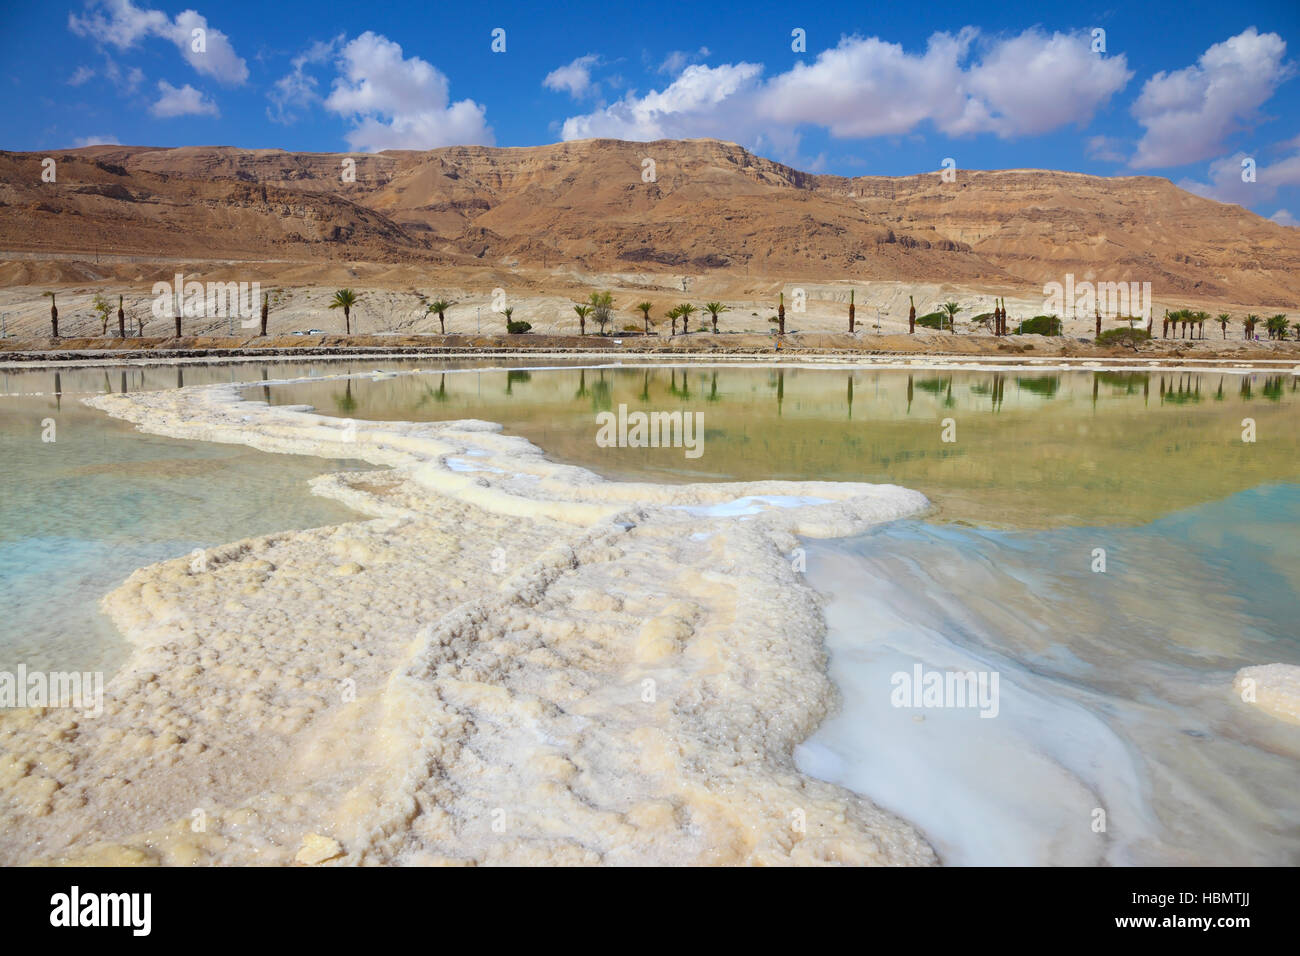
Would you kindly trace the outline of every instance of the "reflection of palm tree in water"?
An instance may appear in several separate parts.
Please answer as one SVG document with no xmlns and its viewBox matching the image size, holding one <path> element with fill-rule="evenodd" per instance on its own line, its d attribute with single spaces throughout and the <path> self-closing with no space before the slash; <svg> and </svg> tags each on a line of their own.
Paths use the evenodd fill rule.
<svg viewBox="0 0 1300 956">
<path fill-rule="evenodd" d="M 712 374 L 710 393 L 707 397 L 707 401 L 712 402 L 717 402 L 720 398 L 717 388 L 717 373 L 715 370 Z"/>
<path fill-rule="evenodd" d="M 853 392 L 853 377 L 851 372 L 847 377 L 847 415 L 848 419 L 852 420 L 852 410 L 854 393 Z"/>
<path fill-rule="evenodd" d="M 445 403 L 449 398 L 445 386 L 445 373 L 440 376 L 439 388 L 435 391 L 433 388 L 426 387 L 423 394 L 417 404 L 417 408 L 423 407 L 430 399 L 440 403 Z"/>
<path fill-rule="evenodd" d="M 670 370 L 671 376 L 669 392 L 676 397 L 683 399 L 689 399 L 689 383 L 687 371 L 683 370 L 682 384 L 679 388 L 676 382 L 676 369 Z"/>
<path fill-rule="evenodd" d="M 913 376 L 909 373 L 907 380 L 907 411 L 910 415 L 910 410 L 912 405 L 914 394 L 914 389 Z"/>
<path fill-rule="evenodd" d="M 352 383 L 349 379 L 345 384 L 345 392 L 341 395 L 334 395 L 333 399 L 337 409 L 341 412 L 351 414 L 357 407 L 357 402 L 352 394 Z"/>
<path fill-rule="evenodd" d="M 601 369 L 599 375 L 599 381 L 591 388 L 593 410 L 609 410 L 612 406 L 612 387 L 605 377 L 605 371 Z"/>
<path fill-rule="evenodd" d="M 579 399 L 587 397 L 589 393 L 586 387 L 585 380 L 585 369 L 580 369 L 580 378 L 579 387 L 574 397 Z"/>
<path fill-rule="evenodd" d="M 651 374 L 648 369 L 643 372 L 643 389 L 639 397 L 643 403 L 648 403 L 650 398 L 649 393 L 649 387 Z"/>
</svg>

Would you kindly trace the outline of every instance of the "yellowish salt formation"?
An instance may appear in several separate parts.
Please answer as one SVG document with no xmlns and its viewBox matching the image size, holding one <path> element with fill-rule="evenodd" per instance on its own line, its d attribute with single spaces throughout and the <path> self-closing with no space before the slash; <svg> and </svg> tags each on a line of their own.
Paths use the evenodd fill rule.
<svg viewBox="0 0 1300 956">
<path fill-rule="evenodd" d="M 923 496 L 894 486 L 776 482 L 668 486 L 617 482 L 547 460 L 538 448 L 485 422 L 348 423 L 302 410 L 240 400 L 237 387 L 224 385 L 88 399 L 92 405 L 156 434 L 372 462 L 379 471 L 321 476 L 312 487 L 370 517 L 350 524 L 244 540 L 139 570 L 105 599 L 104 608 L 136 650 L 108 684 L 102 717 L 50 709 L 0 713 L 0 861 L 186 864 L 310 863 L 487 864 L 931 864 L 935 854 L 910 826 L 844 789 L 799 774 L 791 750 L 813 732 L 835 699 L 824 669 L 822 606 L 797 569 L 797 537 L 846 534 L 926 507 Z"/>
<path fill-rule="evenodd" d="M 336 840 L 317 834 L 308 834 L 304 839 L 295 857 L 296 862 L 306 865 L 317 865 L 342 855 L 342 848 Z"/>
</svg>

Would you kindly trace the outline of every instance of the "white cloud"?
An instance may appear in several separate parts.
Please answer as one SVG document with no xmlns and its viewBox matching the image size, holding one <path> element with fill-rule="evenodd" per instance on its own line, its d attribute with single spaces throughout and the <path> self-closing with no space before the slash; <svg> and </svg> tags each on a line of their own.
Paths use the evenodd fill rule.
<svg viewBox="0 0 1300 956">
<path fill-rule="evenodd" d="M 132 67 L 124 73 L 113 58 L 106 56 L 103 72 L 105 77 L 121 90 L 129 94 L 133 93 L 144 83 L 145 75 L 139 67 Z"/>
<path fill-rule="evenodd" d="M 403 58 L 400 45 L 370 30 L 346 44 L 340 53 L 340 74 L 324 104 L 331 112 L 354 119 L 354 128 L 346 137 L 354 150 L 376 151 L 391 148 L 425 149 L 454 144 L 492 144 L 492 130 L 486 125 L 484 107 L 468 99 L 451 104 L 447 77 L 420 57 Z"/>
<path fill-rule="evenodd" d="M 743 62 L 715 67 L 693 65 L 686 68 L 678 78 L 661 92 L 653 90 L 640 98 L 633 90 L 620 100 L 601 110 L 586 115 L 566 119 L 562 128 L 562 139 L 611 138 L 643 141 L 667 138 L 683 138 L 718 135 L 726 128 L 720 109 L 724 104 L 734 111 L 742 100 L 754 96 L 762 66 Z M 751 108 L 747 131 L 753 128 Z M 746 117 L 735 117 L 742 124 Z"/>
<path fill-rule="evenodd" d="M 92 135 L 75 139 L 73 143 L 73 148 L 79 148 L 96 145 L 120 145 L 120 141 L 116 137 L 109 135 Z"/>
<path fill-rule="evenodd" d="M 671 51 L 657 68 L 658 72 L 671 75 L 675 75 L 679 73 L 687 66 L 709 56 L 711 51 L 705 45 L 694 52 L 686 51 Z"/>
<path fill-rule="evenodd" d="M 940 32 L 931 37 L 923 53 L 908 53 L 902 46 L 875 38 L 847 37 L 808 64 L 798 62 L 789 70 L 764 81 L 762 64 L 740 63 L 717 66 L 688 65 L 668 87 L 638 97 L 634 91 L 609 107 L 564 121 L 564 139 L 604 136 L 641 140 L 685 136 L 716 136 L 753 144 L 760 138 L 795 143 L 799 126 L 821 126 L 837 137 L 855 138 L 906 134 L 927 121 L 949 136 L 989 132 L 1005 137 L 1037 134 L 1072 123 L 1085 124 L 1131 78 L 1124 56 L 1102 57 L 1092 53 L 1088 34 L 1046 34 L 1033 28 L 1013 37 L 990 40 L 978 62 L 968 62 L 980 32 L 969 26 L 955 35 Z"/>
<path fill-rule="evenodd" d="M 172 19 L 161 11 L 137 7 L 129 0 L 92 0 L 85 16 L 69 15 L 69 28 L 76 34 L 123 50 L 133 47 L 147 37 L 158 37 L 170 41 L 196 71 L 226 84 L 238 85 L 246 81 L 249 74 L 245 61 L 236 54 L 228 36 L 218 29 L 210 26 L 205 16 L 193 10 L 185 10 Z M 198 38 L 194 35 L 195 30 L 202 31 Z"/>
<path fill-rule="evenodd" d="M 1121 148 L 1123 144 L 1119 139 L 1098 134 L 1087 139 L 1085 145 L 1085 151 L 1089 158 L 1105 162 L 1122 162 L 1127 158 Z"/>
<path fill-rule="evenodd" d="M 343 34 L 328 41 L 316 41 L 307 49 L 291 60 L 292 71 L 277 81 L 267 95 L 274 107 L 267 110 L 268 117 L 278 123 L 289 124 L 297 120 L 297 111 L 309 107 L 320 100 L 317 79 L 307 72 L 307 66 L 327 62 L 344 39 Z"/>
<path fill-rule="evenodd" d="M 1025 135 L 1038 135 L 1069 124 L 1084 126 L 1113 95 L 1123 89 L 1134 74 L 1129 70 L 1124 56 L 1104 57 L 1092 52 L 1090 34 L 1047 34 L 1032 28 L 1015 37 L 995 42 L 981 61 L 970 68 L 965 87 L 977 107 L 967 112 L 977 118 L 970 132 L 991 131 L 1004 138 Z"/>
<path fill-rule="evenodd" d="M 208 99 L 198 90 L 188 84 L 178 88 L 173 86 L 164 80 L 160 80 L 157 86 L 162 95 L 150 108 L 150 113 L 159 118 L 171 118 L 188 115 L 218 115 L 218 110 L 215 103 Z"/>
<path fill-rule="evenodd" d="M 1298 219 L 1286 209 L 1280 209 L 1269 218 L 1273 221 L 1281 225 L 1291 227 L 1300 227 L 1300 219 Z"/>
<path fill-rule="evenodd" d="M 1209 48 L 1194 65 L 1171 73 L 1161 72 L 1150 78 L 1132 107 L 1133 114 L 1146 130 L 1129 165 L 1135 168 L 1177 166 L 1222 154 L 1228 136 L 1259 121 L 1259 107 L 1271 97 L 1277 85 L 1293 73 L 1293 65 L 1283 62 L 1286 44 L 1276 33 L 1259 34 L 1254 27 Z"/>
<path fill-rule="evenodd" d="M 1236 203 L 1244 206 L 1272 200 L 1280 188 L 1300 186 L 1300 150 L 1271 164 L 1261 164 L 1256 161 L 1255 182 L 1244 182 L 1242 162 L 1247 158 L 1245 153 L 1239 152 L 1212 162 L 1208 169 L 1208 182 L 1187 179 L 1182 180 L 1177 184 L 1183 189 L 1218 201 Z"/>
<path fill-rule="evenodd" d="M 589 54 L 577 58 L 568 64 L 551 71 L 543 80 L 543 86 L 557 92 L 568 92 L 573 98 L 580 98 L 589 94 L 599 93 L 599 86 L 592 83 L 591 68 L 600 64 L 600 57 L 596 54 Z"/>
<path fill-rule="evenodd" d="M 796 63 L 792 69 L 769 80 L 758 104 L 763 118 L 788 126 L 808 124 L 825 127 L 835 137 L 856 138 L 907 133 L 926 120 L 947 126 L 961 120 L 966 100 L 961 91 L 963 74 L 960 64 L 977 32 L 969 27 L 956 36 L 941 33 L 932 36 L 923 55 L 909 54 L 899 45 L 874 38 L 847 37 L 833 48 L 821 52 L 812 64 Z"/>
<path fill-rule="evenodd" d="M 70 86 L 80 86 L 95 76 L 95 70 L 83 65 L 77 68 L 67 81 Z"/>
</svg>

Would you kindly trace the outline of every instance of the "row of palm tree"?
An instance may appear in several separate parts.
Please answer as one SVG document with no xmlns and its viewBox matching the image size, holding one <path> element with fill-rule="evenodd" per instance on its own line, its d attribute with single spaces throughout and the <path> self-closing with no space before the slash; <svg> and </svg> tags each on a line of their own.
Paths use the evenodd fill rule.
<svg viewBox="0 0 1300 956">
<path fill-rule="evenodd" d="M 1171 312 L 1166 310 L 1162 323 L 1162 338 L 1178 337 L 1204 338 L 1204 324 L 1212 319 L 1209 313 L 1185 308 Z M 1286 314 L 1276 314 L 1266 319 L 1251 312 L 1242 319 L 1243 338 L 1250 340 L 1254 338 L 1257 326 L 1262 322 L 1269 339 L 1286 340 L 1290 328 L 1296 336 L 1300 340 L 1300 323 L 1290 324 Z M 1212 318 L 1220 325 L 1223 339 L 1227 339 L 1227 329 L 1233 320 L 1230 313 L 1223 312 Z"/>
<path fill-rule="evenodd" d="M 1205 324 L 1213 318 L 1208 312 L 1185 309 L 1165 312 L 1162 325 L 1162 337 L 1204 338 Z M 616 307 L 610 291 L 591 292 L 587 302 L 572 306 L 579 321 L 579 333 L 585 336 L 587 318 L 594 319 L 603 335 Z M 1261 321 L 1270 340 L 1287 340 L 1289 331 L 1300 340 L 1300 322 L 1291 324 L 1285 314 L 1276 314 L 1265 319 L 1251 312 L 1242 319 L 1244 339 L 1252 340 Z M 351 334 L 351 310 L 360 304 L 360 295 L 350 288 L 336 290 L 327 308 L 343 310 L 346 334 Z M 671 321 L 672 335 L 677 335 L 677 321 L 682 321 L 681 334 L 688 334 L 691 317 L 702 310 L 692 303 L 682 303 L 666 311 L 663 317 Z M 425 315 L 438 315 L 441 334 L 446 334 L 446 313 L 454 303 L 439 296 L 425 305 Z M 91 309 L 100 317 L 102 334 L 106 335 L 112 309 L 111 302 L 97 293 Z M 1000 299 L 994 313 L 975 320 L 996 324 L 995 334 L 1007 334 L 1007 311 Z M 944 314 L 949 331 L 954 335 L 956 315 L 964 310 L 958 302 L 950 301 L 941 304 L 936 311 Z M 719 315 L 731 310 L 721 302 L 711 301 L 703 305 L 703 312 L 710 316 L 713 333 L 717 334 Z M 643 300 L 632 307 L 642 313 L 645 334 L 651 334 L 653 303 Z M 42 294 L 51 298 L 50 314 L 53 337 L 59 338 L 56 292 L 48 291 Z M 260 335 L 266 336 L 271 299 L 264 294 L 261 309 Z M 120 294 L 116 312 L 119 336 L 126 337 L 124 298 Z M 783 291 L 779 296 L 777 322 L 780 335 L 785 334 L 785 308 Z M 1234 319 L 1224 311 L 1212 319 L 1220 325 L 1222 336 L 1226 341 L 1228 327 Z M 914 333 L 917 319 L 914 297 L 909 296 L 909 334 Z M 848 311 L 850 333 L 855 329 L 855 298 L 851 291 Z M 508 323 L 512 321 L 513 307 L 501 310 Z M 181 315 L 176 315 L 176 335 L 181 335 Z M 143 336 L 144 320 L 139 319 L 139 334 Z"/>
<path fill-rule="evenodd" d="M 350 311 L 359 301 L 359 296 L 351 289 L 343 289 L 336 292 L 328 308 L 344 308 L 346 327 L 350 333 Z M 92 301 L 92 310 L 101 320 L 101 335 L 107 336 L 112 307 L 111 301 L 97 292 Z M 280 301 L 279 291 L 264 294 L 260 312 L 260 336 L 266 337 L 272 299 Z M 58 313 L 55 291 L 48 291 L 41 294 L 51 298 L 51 315 L 52 337 L 59 338 Z M 126 338 L 126 311 L 124 307 L 124 296 L 120 294 L 116 311 L 119 337 Z M 143 337 L 145 321 L 141 314 L 137 312 L 133 315 L 137 323 L 137 335 Z M 182 318 L 178 307 L 175 319 L 175 334 L 180 338 L 182 331 Z"/>
</svg>

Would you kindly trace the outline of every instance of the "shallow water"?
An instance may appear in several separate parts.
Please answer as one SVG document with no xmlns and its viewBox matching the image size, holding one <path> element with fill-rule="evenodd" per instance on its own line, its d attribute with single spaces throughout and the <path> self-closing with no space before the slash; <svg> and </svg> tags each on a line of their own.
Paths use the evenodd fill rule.
<svg viewBox="0 0 1300 956">
<path fill-rule="evenodd" d="M 1300 607 L 1296 531 L 1300 523 L 1300 403 L 1295 376 L 1270 373 L 1015 373 L 630 368 L 481 370 L 257 387 L 246 395 L 278 404 L 311 404 L 324 414 L 375 420 L 489 419 L 533 441 L 553 457 L 611 477 L 671 482 L 778 478 L 891 482 L 923 491 L 936 505 L 927 519 L 896 522 L 859 538 L 808 545 L 808 581 L 827 593 L 831 675 L 842 692 L 842 707 L 797 753 L 803 770 L 853 788 L 917 824 L 949 863 L 1293 863 L 1300 859 L 1300 813 L 1294 796 L 1297 730 L 1243 705 L 1231 695 L 1232 674 L 1247 663 L 1300 662 L 1293 622 Z M 97 609 L 98 598 L 139 565 L 257 533 L 349 520 L 353 514 L 308 494 L 306 479 L 350 464 L 147 436 L 76 403 L 76 393 L 372 371 L 375 361 L 234 366 L 24 373 L 6 378 L 0 408 L 5 503 L 0 507 L 1 655 L 62 670 L 121 659 Z M 891 677 L 917 665 L 998 672 L 997 718 L 964 709 L 916 710 L 891 706 Z M 692 460 L 679 448 L 601 447 L 594 415 L 619 407 L 703 414 L 704 454 Z M 41 422 L 51 416 L 59 441 L 40 443 Z M 1092 572 L 1095 549 L 1106 549 L 1107 571 Z M 1245 418 L 1254 422 L 1257 441 L 1241 441 Z M 426 362 L 382 363 L 387 370 L 431 366 Z M 737 502 L 735 520 L 748 520 L 751 503 Z M 949 418 L 957 441 L 942 440 Z"/>
<path fill-rule="evenodd" d="M 486 371 L 310 383 L 268 389 L 272 403 L 313 405 L 323 414 L 374 420 L 450 420 L 473 417 L 504 424 L 562 461 L 579 464 L 609 478 L 661 481 L 807 479 L 895 483 L 920 490 L 936 502 L 943 519 L 987 526 L 1046 527 L 1095 522 L 1141 522 L 1271 481 L 1300 479 L 1300 378 L 1286 373 L 1157 372 L 1141 373 L 944 372 L 726 368 L 656 369 L 628 368 Z M 680 448 L 599 447 L 595 414 L 624 405 L 631 411 L 684 411 L 702 414 L 703 442 L 700 458 L 688 458 Z M 1256 442 L 1242 442 L 1243 418 L 1255 420 Z M 956 441 L 943 442 L 944 419 L 952 419 Z"/>
<path fill-rule="evenodd" d="M 469 373 L 272 388 L 271 401 L 314 404 L 323 412 L 371 419 L 484 419 L 501 422 L 558 457 L 611 477 L 665 481 L 785 478 L 891 482 L 924 491 L 937 506 L 927 520 L 896 522 L 858 539 L 810 544 L 808 580 L 828 593 L 830 673 L 842 693 L 842 708 L 797 753 L 801 769 L 857 790 L 919 825 L 946 862 L 957 864 L 1294 863 L 1300 860 L 1300 803 L 1294 794 L 1300 735 L 1234 698 L 1230 682 L 1238 667 L 1267 662 L 1300 663 L 1294 620 L 1300 608 L 1300 437 L 1298 379 L 1286 373 L 948 373 L 725 369 L 623 369 Z M 595 413 L 619 407 L 703 412 L 706 438 L 699 460 L 668 448 L 605 448 L 595 443 Z M 892 707 L 892 675 L 924 668 L 998 672 L 1000 710 L 991 720 L 973 711 Z M 942 419 L 954 419 L 957 442 L 942 442 Z M 1092 571 L 1097 548 L 1105 550 L 1106 571 Z M 1254 422 L 1256 442 L 1242 441 L 1246 418 Z"/>
<path fill-rule="evenodd" d="M 106 384 L 132 391 L 176 386 L 177 369 L 70 369 L 11 373 L 0 379 L 0 639 L 0 670 L 12 671 L 20 661 L 30 670 L 112 672 L 124 659 L 128 648 L 99 608 L 100 599 L 138 567 L 249 536 L 356 520 L 354 512 L 311 494 L 307 482 L 321 473 L 371 467 L 360 462 L 269 454 L 242 447 L 176 440 L 140 433 L 132 426 L 81 405 L 80 396 L 104 392 Z M 260 379 L 263 370 L 249 367 L 185 367 L 180 373 L 186 383 Z"/>
<path fill-rule="evenodd" d="M 1266 661 L 1300 664 L 1295 615 L 1300 605 L 1300 485 L 1264 486 L 1138 527 L 1115 526 L 1022 532 L 979 530 L 905 520 L 852 540 L 818 543 L 809 549 L 809 580 L 828 591 L 830 674 L 842 692 L 842 707 L 797 753 L 801 768 L 865 793 L 920 825 L 946 862 L 962 864 L 1294 864 L 1300 860 L 1300 802 L 1295 798 L 1300 732 L 1239 701 L 1231 688 L 1237 668 Z M 996 719 L 981 718 L 976 708 L 894 707 L 892 676 L 912 672 L 919 661 L 924 669 L 998 672 L 1000 692 Z M 1097 548 L 1105 549 L 1106 571 L 1093 571 Z M 1104 833 L 1093 829 L 1096 809 L 1106 810 Z"/>
</svg>

